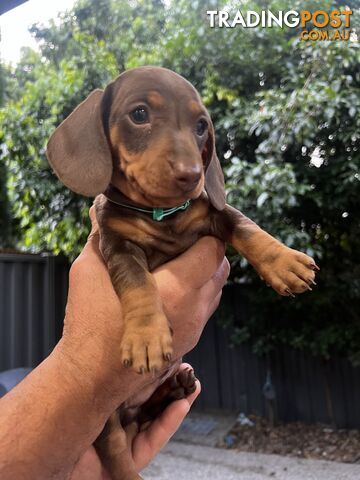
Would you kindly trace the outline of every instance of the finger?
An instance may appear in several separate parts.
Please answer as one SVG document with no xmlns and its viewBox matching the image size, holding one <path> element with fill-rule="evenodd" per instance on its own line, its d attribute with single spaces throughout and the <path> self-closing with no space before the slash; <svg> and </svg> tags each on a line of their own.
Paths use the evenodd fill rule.
<svg viewBox="0 0 360 480">
<path fill-rule="evenodd" d="M 87 451 L 83 454 L 75 465 L 74 469 L 67 480 L 103 480 L 102 471 L 102 467 L 101 462 L 93 446 L 90 446 Z"/>
<path fill-rule="evenodd" d="M 208 305 L 208 309 L 206 317 L 207 318 L 209 319 L 215 312 L 217 309 L 220 303 L 222 294 L 222 290 L 221 290 L 211 303 Z"/>
<path fill-rule="evenodd" d="M 225 248 L 224 243 L 214 237 L 203 237 L 185 252 L 173 260 L 154 271 L 161 277 L 162 273 L 166 271 L 166 275 L 170 274 L 179 285 L 187 285 L 187 288 L 201 288 L 214 274 L 218 269 L 223 261 Z"/>
<path fill-rule="evenodd" d="M 196 380 L 196 390 L 186 398 L 172 402 L 157 419 L 154 420 L 148 430 L 145 432 L 147 440 L 152 447 L 154 451 L 160 450 L 169 440 L 179 427 L 189 411 L 192 404 L 199 394 L 200 394 L 201 388 L 199 380 Z"/>
<path fill-rule="evenodd" d="M 92 227 L 85 245 L 82 251 L 73 263 L 70 272 L 70 282 L 73 276 L 78 277 L 73 273 L 78 271 L 80 276 L 89 280 L 93 283 L 93 277 L 96 276 L 97 283 L 107 286 L 112 285 L 108 271 L 100 251 L 99 246 L 100 237 L 98 224 L 96 219 L 95 208 L 93 205 L 89 211 Z"/>
<path fill-rule="evenodd" d="M 140 470 L 145 467 L 156 454 L 162 449 L 179 427 L 190 409 L 191 405 L 199 394 L 201 390 L 200 382 L 196 379 L 196 391 L 186 398 L 172 402 L 159 417 L 152 422 L 148 429 L 139 433 L 134 441 L 133 448 L 133 457 L 136 468 Z M 186 368 L 187 364 L 183 364 L 180 368 Z"/>
<path fill-rule="evenodd" d="M 208 321 L 217 309 L 220 303 L 221 298 L 222 294 L 222 290 L 220 290 L 216 297 L 212 298 L 210 302 L 207 301 L 203 302 L 204 307 L 195 318 L 196 318 L 196 323 L 197 329 L 196 334 L 192 337 L 193 342 L 189 348 L 185 352 L 189 351 L 195 347 L 200 339 L 200 337 L 205 326 Z"/>
<path fill-rule="evenodd" d="M 87 241 L 79 257 L 79 258 L 86 257 L 91 257 L 96 260 L 104 264 L 104 261 L 99 248 L 100 235 L 99 234 L 99 228 L 96 217 L 95 209 L 94 205 L 89 209 L 89 214 L 91 222 L 91 230 L 88 237 Z"/>
<path fill-rule="evenodd" d="M 230 265 L 225 256 L 220 267 L 209 281 L 201 288 L 199 296 L 196 296 L 196 291 L 194 294 L 193 304 L 200 305 L 199 315 L 197 317 L 197 324 L 201 329 L 199 332 L 199 336 L 206 323 L 216 310 L 218 308 L 222 294 L 222 289 L 226 282 L 230 271 Z"/>
<path fill-rule="evenodd" d="M 225 285 L 230 272 L 230 266 L 229 262 L 225 256 L 220 266 L 208 282 L 202 287 L 201 292 L 202 297 L 205 303 L 211 302 L 214 298 L 218 296 L 219 293 Z"/>
<path fill-rule="evenodd" d="M 151 460 L 167 443 L 179 427 L 190 409 L 190 404 L 188 399 L 183 399 L 175 401 L 169 405 L 163 413 L 150 425 L 148 429 L 139 433 L 135 439 L 133 445 L 133 457 L 137 470 L 143 469 Z M 197 379 L 196 384 L 196 390 L 191 396 L 195 399 L 200 392 L 200 383 Z"/>
<path fill-rule="evenodd" d="M 95 209 L 94 204 L 89 210 L 89 215 L 91 222 L 91 230 L 88 237 L 86 246 L 84 247 L 89 247 L 95 250 L 93 251 L 99 252 L 99 228 L 96 217 Z"/>
<path fill-rule="evenodd" d="M 97 221 L 95 207 L 96 206 L 92 205 L 89 210 L 89 215 L 91 222 L 91 227 L 92 225 L 91 231 L 89 235 L 90 238 L 93 233 L 97 233 L 99 229 L 99 227 Z"/>
</svg>

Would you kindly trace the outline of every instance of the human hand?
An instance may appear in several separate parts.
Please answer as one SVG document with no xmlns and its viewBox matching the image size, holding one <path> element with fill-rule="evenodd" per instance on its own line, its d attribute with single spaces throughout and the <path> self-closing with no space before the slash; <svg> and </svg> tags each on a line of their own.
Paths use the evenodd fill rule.
<svg viewBox="0 0 360 480">
<path fill-rule="evenodd" d="M 93 382 L 96 389 L 101 389 L 111 401 L 110 414 L 115 410 L 117 406 L 146 384 L 151 382 L 155 379 L 150 375 L 141 376 L 121 366 L 119 347 L 123 331 L 120 302 L 112 286 L 108 272 L 99 250 L 99 235 L 94 210 L 91 209 L 92 230 L 87 243 L 82 252 L 71 268 L 69 280 L 69 292 L 64 331 L 61 346 L 70 363 Z M 224 245 L 213 237 L 204 237 L 183 254 L 153 272 L 164 304 L 164 308 L 174 332 L 174 357 L 179 358 L 195 346 L 206 322 L 217 307 L 221 296 L 221 291 L 229 272 L 229 265 L 224 255 Z"/>
<path fill-rule="evenodd" d="M 201 389 L 200 382 L 196 379 L 196 391 L 186 398 L 172 402 L 164 411 L 163 413 L 148 425 L 146 429 L 139 432 L 135 431 L 130 427 L 126 431 L 130 454 L 133 464 L 134 470 L 139 472 L 147 466 L 151 461 L 167 443 L 180 426 L 189 411 L 192 404 L 199 394 Z M 76 465 L 69 479 L 70 480 L 112 480 L 103 467 L 95 449 L 92 445 L 80 459 Z M 191 367 L 189 364 L 184 363 L 180 365 L 180 369 Z"/>
<path fill-rule="evenodd" d="M 2 479 L 68 478 L 76 463 L 94 442 L 104 428 L 105 423 L 118 406 L 135 394 L 137 398 L 146 401 L 160 382 L 149 374 L 140 376 L 132 370 L 123 368 L 120 360 L 119 347 L 123 328 L 120 303 L 114 291 L 106 268 L 99 251 L 99 236 L 94 218 L 93 231 L 82 253 L 71 269 L 68 301 L 63 337 L 48 357 L 35 368 L 24 380 L 1 399 L 0 420 L 0 475 Z M 164 266 L 155 273 L 164 302 L 164 307 L 174 330 L 175 355 L 179 357 L 194 346 L 206 321 L 218 304 L 220 293 L 229 269 L 221 243 L 213 238 L 203 238 L 186 253 Z M 134 440 L 134 453 L 137 445 L 144 446 L 140 440 L 148 440 L 147 459 L 161 446 L 170 430 L 163 430 L 163 436 L 152 436 L 151 432 L 162 432 L 160 427 Z M 19 412 L 26 412 L 20 423 L 16 421 Z M 157 448 L 152 449 L 150 441 L 156 439 Z M 173 372 L 177 367 L 177 363 L 168 366 Z M 172 372 L 158 372 L 161 376 Z"/>
</svg>

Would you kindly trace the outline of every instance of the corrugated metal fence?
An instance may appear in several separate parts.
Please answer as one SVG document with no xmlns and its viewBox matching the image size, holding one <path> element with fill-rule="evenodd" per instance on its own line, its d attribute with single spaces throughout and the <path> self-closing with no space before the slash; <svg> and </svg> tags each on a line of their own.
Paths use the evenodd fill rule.
<svg viewBox="0 0 360 480">
<path fill-rule="evenodd" d="M 210 320 L 205 328 L 198 346 L 185 358 L 191 364 L 202 383 L 202 393 L 197 402 L 197 408 L 204 410 L 217 410 L 234 411 L 271 417 L 284 421 L 303 421 L 311 423 L 321 423 L 343 428 L 360 428 L 360 368 L 355 368 L 345 359 L 333 359 L 328 362 L 289 348 L 282 348 L 265 358 L 254 355 L 248 345 L 242 345 L 230 348 L 230 333 L 217 323 L 216 317 Z M 241 308 L 241 297 L 235 288 L 226 288 L 221 301 L 229 301 L 229 297 L 235 295 L 238 303 L 237 308 Z M 264 394 L 265 384 L 267 393 L 275 394 L 274 401 L 268 400 Z M 233 297 L 230 304 L 234 303 Z"/>
<path fill-rule="evenodd" d="M 197 403 L 197 408 L 205 410 L 224 410 L 264 415 L 273 414 L 280 420 L 289 421 L 300 420 L 310 422 L 334 423 L 339 427 L 360 428 L 360 368 L 354 368 L 345 359 L 336 359 L 326 363 L 290 349 L 281 349 L 266 359 L 255 356 L 247 345 L 229 348 L 229 333 L 222 328 L 214 317 L 208 323 L 197 347 L 186 358 L 194 367 L 202 383 L 202 393 Z M 18 255 L 0 254 L 0 371 L 11 368 L 37 365 L 51 350 L 61 334 L 67 291 L 68 264 L 66 260 L 48 255 Z M 237 315 L 246 317 L 246 295 L 241 287 L 225 289 L 222 302 L 236 302 Z M 267 401 L 263 393 L 263 387 L 270 374 L 276 397 L 273 401 Z"/>
<path fill-rule="evenodd" d="M 67 291 L 68 262 L 64 259 L 48 255 L 0 254 L 0 371 L 12 368 L 37 365 L 53 348 L 61 334 Z"/>
</svg>

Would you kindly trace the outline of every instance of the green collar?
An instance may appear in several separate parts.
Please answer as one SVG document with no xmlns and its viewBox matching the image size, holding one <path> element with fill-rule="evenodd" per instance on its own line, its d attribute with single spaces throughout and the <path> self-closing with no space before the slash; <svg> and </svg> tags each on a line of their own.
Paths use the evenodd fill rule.
<svg viewBox="0 0 360 480">
<path fill-rule="evenodd" d="M 106 198 L 111 202 L 119 206 L 136 211 L 147 214 L 151 215 L 153 220 L 158 221 L 162 221 L 164 218 L 177 212 L 186 210 L 189 206 L 192 201 L 188 200 L 182 204 L 178 206 L 171 208 L 149 208 L 149 209 L 137 207 L 133 205 L 122 203 L 117 201 L 112 198 L 105 192 Z"/>
</svg>

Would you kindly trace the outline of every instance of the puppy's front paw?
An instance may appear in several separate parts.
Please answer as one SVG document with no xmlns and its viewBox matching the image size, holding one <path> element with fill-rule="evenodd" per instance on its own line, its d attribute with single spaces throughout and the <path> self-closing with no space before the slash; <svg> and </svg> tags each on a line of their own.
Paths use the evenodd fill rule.
<svg viewBox="0 0 360 480">
<path fill-rule="evenodd" d="M 133 319 L 126 323 L 124 335 L 120 346 L 121 352 L 121 361 L 125 367 L 131 366 L 139 373 L 144 373 L 148 371 L 154 372 L 160 369 L 165 363 L 171 360 L 173 351 L 172 346 L 172 338 L 167 319 L 163 313 L 157 313 L 146 318 L 137 321 Z"/>
<path fill-rule="evenodd" d="M 315 272 L 320 270 L 313 259 L 307 255 L 282 245 L 280 249 L 265 258 L 257 269 L 260 275 L 265 281 L 269 285 L 279 294 L 285 296 L 294 296 L 295 293 L 302 293 L 308 290 L 312 290 L 312 285 L 316 285 L 315 280 Z"/>
</svg>

